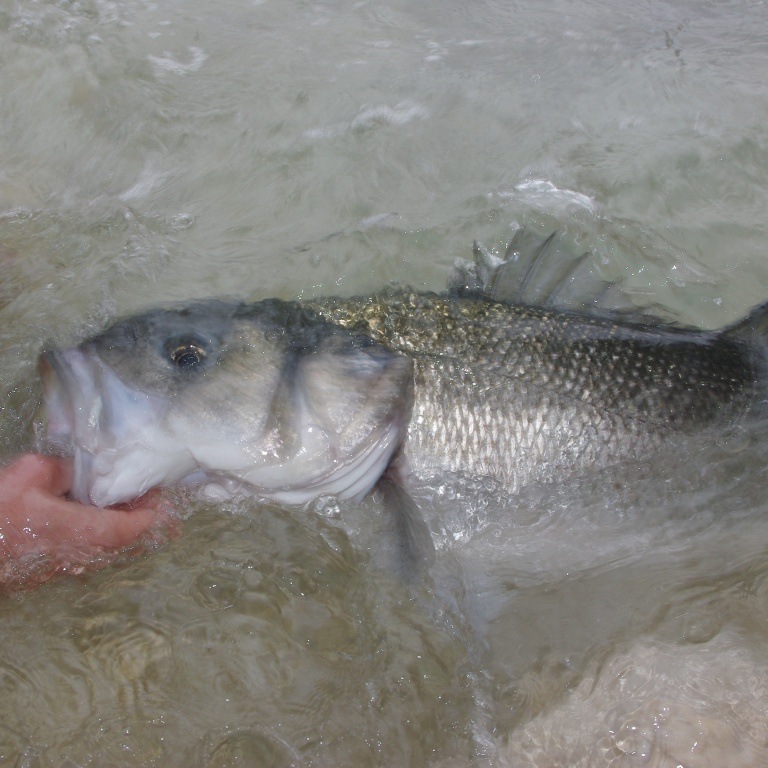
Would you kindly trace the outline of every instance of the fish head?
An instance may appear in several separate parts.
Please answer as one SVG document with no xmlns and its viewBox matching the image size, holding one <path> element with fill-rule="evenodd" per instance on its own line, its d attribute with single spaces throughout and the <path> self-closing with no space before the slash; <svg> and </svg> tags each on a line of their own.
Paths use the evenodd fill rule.
<svg viewBox="0 0 768 768">
<path fill-rule="evenodd" d="M 413 399 L 413 361 L 350 331 L 322 320 L 295 303 L 270 300 L 249 305 L 208 300 L 172 310 L 155 310 L 126 319 L 77 346 L 42 353 L 38 362 L 44 390 L 48 442 L 58 450 L 74 455 L 73 497 L 103 507 L 134 498 L 151 488 L 181 482 L 203 482 L 228 495 L 244 492 L 289 503 L 302 503 L 322 495 L 361 499 L 374 485 L 405 437 Z"/>
</svg>

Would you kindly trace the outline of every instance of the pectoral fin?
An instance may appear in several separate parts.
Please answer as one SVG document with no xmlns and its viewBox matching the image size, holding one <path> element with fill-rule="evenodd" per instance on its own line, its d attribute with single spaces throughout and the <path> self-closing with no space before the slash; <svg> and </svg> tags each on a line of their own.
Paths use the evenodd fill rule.
<svg viewBox="0 0 768 768">
<path fill-rule="evenodd" d="M 397 567 L 404 582 L 411 583 L 431 567 L 435 559 L 435 549 L 431 534 L 416 503 L 394 476 L 394 472 L 391 468 L 386 471 L 377 484 L 377 488 L 381 493 L 385 509 L 392 517 L 395 527 L 398 558 Z"/>
</svg>

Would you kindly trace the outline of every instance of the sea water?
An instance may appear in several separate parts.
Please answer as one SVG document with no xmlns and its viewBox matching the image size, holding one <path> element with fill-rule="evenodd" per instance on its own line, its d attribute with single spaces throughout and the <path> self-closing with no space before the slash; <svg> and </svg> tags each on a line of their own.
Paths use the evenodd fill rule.
<svg viewBox="0 0 768 768">
<path fill-rule="evenodd" d="M 765 212 L 768 207 L 768 7 L 758 1 L 625 3 L 617 0 L 358 2 L 150 0 L 8 0 L 0 9 L 0 434 L 6 457 L 33 446 L 40 391 L 34 361 L 42 348 L 74 341 L 139 308 L 213 295 L 250 299 L 362 293 L 394 281 L 430 291 L 444 288 L 457 259 L 470 258 L 474 240 L 499 253 L 518 226 L 561 231 L 630 302 L 679 322 L 720 328 L 768 297 Z M 177 766 L 754 766 L 768 763 L 768 524 L 765 434 L 755 430 L 718 440 L 663 467 L 641 466 L 506 498 L 480 478 L 438 478 L 415 495 L 436 542 L 436 564 L 417 583 L 404 584 L 391 569 L 391 526 L 374 498 L 357 507 L 324 500 L 300 510 L 246 500 L 224 505 L 181 497 L 182 535 L 153 552 L 0 599 L 0 766 Z"/>
</svg>

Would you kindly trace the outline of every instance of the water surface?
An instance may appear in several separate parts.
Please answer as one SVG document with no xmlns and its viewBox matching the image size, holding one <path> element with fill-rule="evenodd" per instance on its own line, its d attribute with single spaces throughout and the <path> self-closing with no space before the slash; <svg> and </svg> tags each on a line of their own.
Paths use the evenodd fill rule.
<svg viewBox="0 0 768 768">
<path fill-rule="evenodd" d="M 140 307 L 211 295 L 287 298 L 372 291 L 393 280 L 430 290 L 442 290 L 457 258 L 469 257 L 474 239 L 502 250 L 516 226 L 560 230 L 634 301 L 680 321 L 713 328 L 734 320 L 768 296 L 768 261 L 765 257 L 768 154 L 768 12 L 763 2 L 500 2 L 362 2 L 19 0 L 0 9 L 0 368 L 2 452 L 8 455 L 34 444 L 33 421 L 40 392 L 34 365 L 41 347 L 71 342 Z M 387 523 L 376 503 L 291 510 L 274 505 L 187 503 L 182 537 L 148 556 L 1 599 L 0 613 L 0 765 L 19 766 L 699 766 L 754 766 L 767 760 L 768 574 L 764 435 L 758 432 L 718 441 L 694 458 L 677 457 L 667 476 L 638 465 L 625 475 L 532 490 L 511 501 L 474 478 L 447 478 L 419 492 L 439 552 L 425 580 L 407 589 L 388 569 Z"/>
</svg>

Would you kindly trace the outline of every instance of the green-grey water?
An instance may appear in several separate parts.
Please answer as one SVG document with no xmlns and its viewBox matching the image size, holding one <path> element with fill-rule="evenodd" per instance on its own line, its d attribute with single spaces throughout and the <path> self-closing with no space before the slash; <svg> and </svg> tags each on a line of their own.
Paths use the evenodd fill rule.
<svg viewBox="0 0 768 768">
<path fill-rule="evenodd" d="M 391 281 L 431 290 L 443 289 L 456 259 L 470 257 L 473 239 L 501 251 L 517 225 L 556 230 L 593 255 L 593 267 L 634 302 L 699 327 L 721 327 L 768 297 L 768 260 L 765 255 L 768 156 L 767 11 L 763 2 L 447 2 L 134 2 L 21 0 L 0 5 L 0 366 L 2 451 L 7 456 L 35 444 L 36 355 L 46 345 L 70 343 L 139 308 L 204 296 L 295 298 L 372 291 Z M 700 451 L 556 486 L 530 488 L 511 500 L 476 477 L 441 478 L 416 493 L 438 548 L 433 570 L 416 585 L 402 585 L 390 566 L 390 526 L 377 501 L 292 509 L 246 502 L 219 504 L 182 499 L 182 536 L 144 555 L 0 600 L 0 766 L 106 766 L 755 766 L 768 762 L 766 438 L 758 429 L 718 439 Z"/>
</svg>

